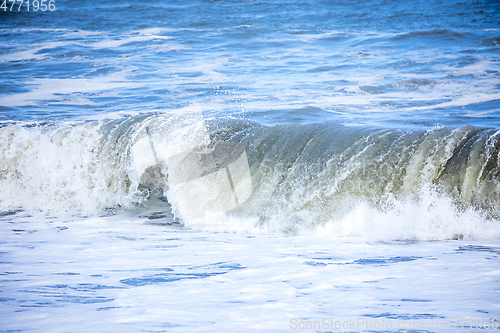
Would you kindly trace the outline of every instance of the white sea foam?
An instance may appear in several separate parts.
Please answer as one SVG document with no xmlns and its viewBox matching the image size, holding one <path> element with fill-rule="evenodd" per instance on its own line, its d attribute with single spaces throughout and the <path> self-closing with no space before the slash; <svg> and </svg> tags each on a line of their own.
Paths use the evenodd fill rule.
<svg viewBox="0 0 500 333">
<path fill-rule="evenodd" d="M 255 218 L 233 215 L 206 215 L 204 219 L 186 223 L 187 227 L 197 230 L 259 234 L 282 234 L 333 239 L 360 239 L 368 241 L 421 240 L 427 241 L 438 240 L 464 239 L 469 240 L 492 240 L 500 238 L 500 221 L 495 219 L 488 219 L 479 212 L 472 209 L 462 211 L 458 209 L 451 199 L 442 196 L 432 191 L 426 191 L 421 194 L 419 201 L 393 199 L 388 201 L 383 209 L 368 202 L 359 201 L 352 203 L 350 208 L 343 215 L 319 222 L 322 218 L 316 211 L 304 209 L 292 215 L 280 212 L 264 221 Z M 338 204 L 347 205 L 346 201 Z"/>
<path fill-rule="evenodd" d="M 0 138 L 2 148 L 0 154 L 2 176 L 0 180 L 1 185 L 0 200 L 3 209 L 18 207 L 32 211 L 64 211 L 69 210 L 92 213 L 118 204 L 125 206 L 131 205 L 133 193 L 127 188 L 128 174 L 125 151 L 114 151 L 114 144 L 103 139 L 100 124 L 87 124 L 74 127 L 70 125 L 55 129 L 32 128 L 27 129 L 17 125 L 12 125 L 2 128 Z"/>
<path fill-rule="evenodd" d="M 46 220 L 44 216 L 27 217 L 21 214 L 1 219 L 0 232 L 3 236 L 1 248 L 3 261 L 1 316 L 3 329 L 30 331 L 76 330 L 83 328 L 98 331 L 116 331 L 167 330 L 171 332 L 216 331 L 231 329 L 240 332 L 270 331 L 285 332 L 292 330 L 295 324 L 319 321 L 322 325 L 337 321 L 366 319 L 379 323 L 383 320 L 397 327 L 398 322 L 417 325 L 422 324 L 421 328 L 446 333 L 445 319 L 466 317 L 481 320 L 499 314 L 496 294 L 490 291 L 497 285 L 498 271 L 495 258 L 499 250 L 498 241 L 394 242 L 367 242 L 353 238 L 335 239 L 312 236 L 257 235 L 192 231 L 166 225 L 148 223 L 148 219 L 121 215 L 112 217 Z M 429 322 L 438 319 L 439 329 L 429 327 Z M 351 327 L 351 331 L 370 330 L 364 326 Z"/>
<path fill-rule="evenodd" d="M 119 47 L 123 45 L 135 42 L 138 42 L 154 40 L 165 40 L 171 37 L 149 34 L 142 34 L 138 36 L 133 36 L 125 38 L 115 39 L 101 40 L 101 41 L 89 44 L 92 47 L 96 49 L 113 48 Z"/>
<path fill-rule="evenodd" d="M 132 82 L 128 81 L 124 72 L 121 72 L 92 78 L 70 78 L 64 79 L 44 78 L 34 79 L 26 82 L 27 85 L 36 87 L 30 91 L 21 93 L 2 96 L 1 104 L 5 106 L 23 106 L 45 104 L 55 99 L 56 104 L 68 104 L 80 94 L 83 95 L 80 100 L 83 105 L 92 105 L 96 103 L 83 96 L 90 93 L 98 93 L 102 96 L 111 96 L 116 93 L 111 92 L 113 89 L 139 87 L 145 85 L 144 83 Z"/>
<path fill-rule="evenodd" d="M 40 53 L 41 50 L 49 50 L 58 47 L 68 45 L 68 42 L 50 42 L 46 43 L 39 43 L 25 47 L 21 50 L 13 52 L 0 55 L 0 62 L 13 62 L 35 60 L 40 60 L 51 56 L 49 52 Z"/>
</svg>

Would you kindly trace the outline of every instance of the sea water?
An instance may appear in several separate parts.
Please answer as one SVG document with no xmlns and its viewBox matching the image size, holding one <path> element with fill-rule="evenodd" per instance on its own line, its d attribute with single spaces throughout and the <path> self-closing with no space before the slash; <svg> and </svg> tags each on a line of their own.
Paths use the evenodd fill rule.
<svg viewBox="0 0 500 333">
<path fill-rule="evenodd" d="M 407 332 L 498 331 L 500 315 L 500 4 L 496 1 L 356 1 L 297 0 L 263 1 L 106 1 L 92 2 L 53 0 L 1 4 L 0 18 L 0 332 L 161 332 L 398 331 Z M 164 141 L 155 149 L 166 156 L 211 142 L 236 142 L 244 146 L 251 182 L 250 196 L 235 208 L 218 214 L 207 210 L 195 219 L 189 206 L 178 203 L 196 193 L 176 192 L 174 187 L 148 187 L 141 183 L 134 146 L 145 129 Z M 193 211 L 202 202 L 192 202 Z"/>
</svg>

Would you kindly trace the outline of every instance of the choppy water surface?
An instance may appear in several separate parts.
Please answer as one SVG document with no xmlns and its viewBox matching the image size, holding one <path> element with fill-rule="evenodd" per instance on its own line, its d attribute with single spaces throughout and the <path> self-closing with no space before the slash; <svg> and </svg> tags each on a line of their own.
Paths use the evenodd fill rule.
<svg viewBox="0 0 500 333">
<path fill-rule="evenodd" d="M 453 318 L 467 318 L 459 323 L 472 332 L 499 318 L 500 180 L 500 6 L 496 1 L 408 2 L 378 1 L 189 1 L 107 2 L 55 1 L 56 11 L 0 11 L 0 294 L 0 330 L 25 332 L 94 331 L 280 331 L 308 329 L 318 331 L 450 331 Z M 162 141 L 160 156 L 203 144 L 203 139 L 240 142 L 245 148 L 252 185 L 250 199 L 223 215 L 208 214 L 197 220 L 179 202 L 186 200 L 172 189 L 151 189 L 141 185 L 133 147 L 146 129 Z M 335 327 L 344 320 L 358 322 L 358 326 Z"/>
</svg>

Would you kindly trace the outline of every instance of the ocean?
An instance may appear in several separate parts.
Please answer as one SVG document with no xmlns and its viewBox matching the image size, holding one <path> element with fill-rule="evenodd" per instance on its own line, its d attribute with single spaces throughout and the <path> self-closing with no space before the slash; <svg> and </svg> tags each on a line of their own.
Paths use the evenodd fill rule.
<svg viewBox="0 0 500 333">
<path fill-rule="evenodd" d="M 0 7 L 0 332 L 466 332 L 499 331 L 500 314 L 500 4 L 497 0 L 404 1 L 382 0 L 280 0 L 92 1 L 43 0 L 37 1 L 4 1 Z"/>
</svg>

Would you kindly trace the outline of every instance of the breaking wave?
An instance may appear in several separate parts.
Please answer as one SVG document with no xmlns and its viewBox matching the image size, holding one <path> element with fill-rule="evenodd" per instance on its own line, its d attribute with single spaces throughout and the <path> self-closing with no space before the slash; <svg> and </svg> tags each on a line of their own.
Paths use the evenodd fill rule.
<svg viewBox="0 0 500 333">
<path fill-rule="evenodd" d="M 0 211 L 16 209 L 56 213 L 69 211 L 79 214 L 101 214 L 107 211 L 141 210 L 154 196 L 156 190 L 142 186 L 130 152 L 144 126 L 165 139 L 162 149 L 168 156 L 193 146 L 204 144 L 200 131 L 207 130 L 211 140 L 237 141 L 245 146 L 251 177 L 252 189 L 250 197 L 237 208 L 223 215 L 213 216 L 209 214 L 201 220 L 190 220 L 176 205 L 175 195 L 167 188 L 163 193 L 175 215 L 187 226 L 227 231 L 302 233 L 311 233 L 333 237 L 365 237 L 373 239 L 435 239 L 500 237 L 500 130 L 478 128 L 470 126 L 413 131 L 339 125 L 335 123 L 267 126 L 248 121 L 225 118 L 202 119 L 198 117 L 163 114 L 147 114 L 123 119 L 75 123 L 49 123 L 35 126 L 18 123 L 4 124 L 0 129 Z"/>
</svg>

